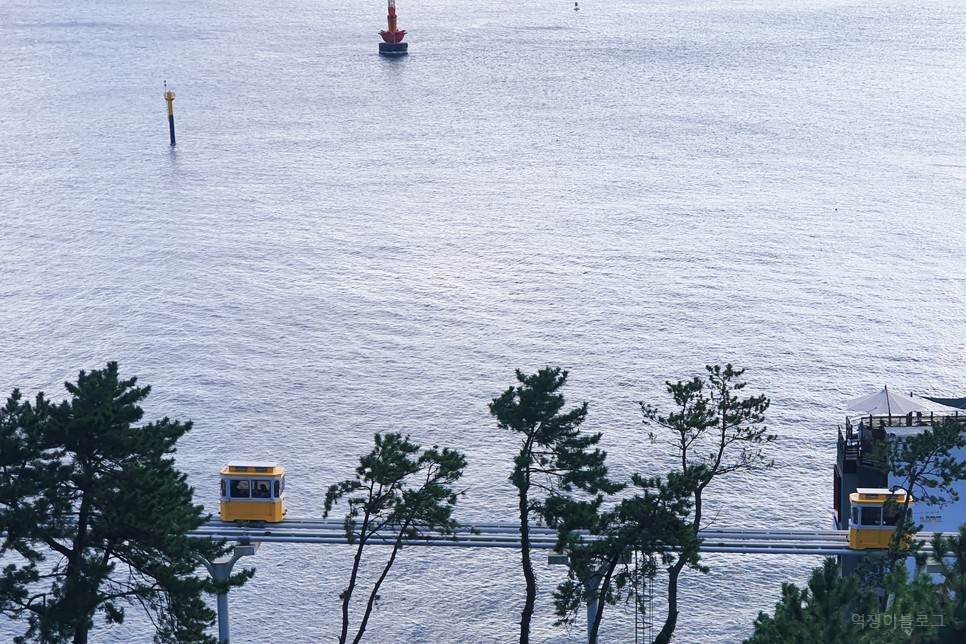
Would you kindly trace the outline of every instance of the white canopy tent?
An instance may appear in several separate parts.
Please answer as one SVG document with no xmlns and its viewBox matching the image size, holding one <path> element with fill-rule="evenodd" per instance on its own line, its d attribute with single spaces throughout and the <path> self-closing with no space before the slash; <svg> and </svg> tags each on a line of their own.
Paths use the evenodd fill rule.
<svg viewBox="0 0 966 644">
<path fill-rule="evenodd" d="M 924 398 L 907 396 L 890 391 L 885 385 L 882 390 L 873 394 L 854 399 L 848 403 L 847 410 L 875 416 L 904 416 L 911 412 L 942 412 L 955 411 L 955 409 L 934 402 Z"/>
</svg>

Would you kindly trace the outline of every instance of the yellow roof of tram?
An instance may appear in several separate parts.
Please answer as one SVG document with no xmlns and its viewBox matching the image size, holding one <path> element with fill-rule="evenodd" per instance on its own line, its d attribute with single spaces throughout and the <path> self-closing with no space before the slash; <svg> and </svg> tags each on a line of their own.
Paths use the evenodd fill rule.
<svg viewBox="0 0 966 644">
<path fill-rule="evenodd" d="M 870 504 L 881 505 L 891 498 L 900 503 L 905 502 L 907 494 L 906 490 L 899 488 L 892 490 L 885 488 L 857 488 L 856 491 L 849 495 L 849 499 L 852 504 Z"/>
<path fill-rule="evenodd" d="M 231 462 L 221 469 L 221 476 L 241 475 L 251 477 L 277 477 L 284 475 L 284 468 L 275 463 L 263 462 Z"/>
</svg>

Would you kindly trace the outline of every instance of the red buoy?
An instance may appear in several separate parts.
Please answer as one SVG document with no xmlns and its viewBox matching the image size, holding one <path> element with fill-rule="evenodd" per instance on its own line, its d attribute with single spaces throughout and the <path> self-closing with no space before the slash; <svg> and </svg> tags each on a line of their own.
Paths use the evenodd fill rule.
<svg viewBox="0 0 966 644">
<path fill-rule="evenodd" d="M 388 28 L 379 32 L 384 41 L 379 44 L 379 53 L 383 55 L 388 55 L 393 56 L 404 55 L 408 53 L 408 43 L 402 42 L 407 31 L 397 29 L 397 18 L 395 10 L 395 0 L 388 0 Z"/>
</svg>

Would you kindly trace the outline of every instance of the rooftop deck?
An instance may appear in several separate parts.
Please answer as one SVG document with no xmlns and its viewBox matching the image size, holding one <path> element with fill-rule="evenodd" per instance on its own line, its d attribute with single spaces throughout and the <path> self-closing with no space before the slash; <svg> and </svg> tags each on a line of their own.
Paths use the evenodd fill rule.
<svg viewBox="0 0 966 644">
<path fill-rule="evenodd" d="M 887 466 L 883 441 L 898 436 L 907 436 L 929 428 L 934 424 L 946 418 L 954 418 L 966 428 L 966 412 L 911 412 L 905 415 L 869 415 L 846 418 L 845 427 L 838 426 L 838 458 L 847 471 L 858 465 L 875 468 L 884 472 Z"/>
</svg>

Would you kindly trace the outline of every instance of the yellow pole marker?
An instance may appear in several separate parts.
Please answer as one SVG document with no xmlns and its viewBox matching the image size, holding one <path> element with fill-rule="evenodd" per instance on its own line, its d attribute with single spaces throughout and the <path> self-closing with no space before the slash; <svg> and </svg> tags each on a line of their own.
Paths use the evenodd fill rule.
<svg viewBox="0 0 966 644">
<path fill-rule="evenodd" d="M 176 144 L 174 118 L 173 102 L 175 98 L 175 92 L 166 89 L 166 80 L 164 84 L 165 89 L 164 96 L 167 103 L 168 119 L 170 139 L 170 145 L 175 146 Z"/>
</svg>

